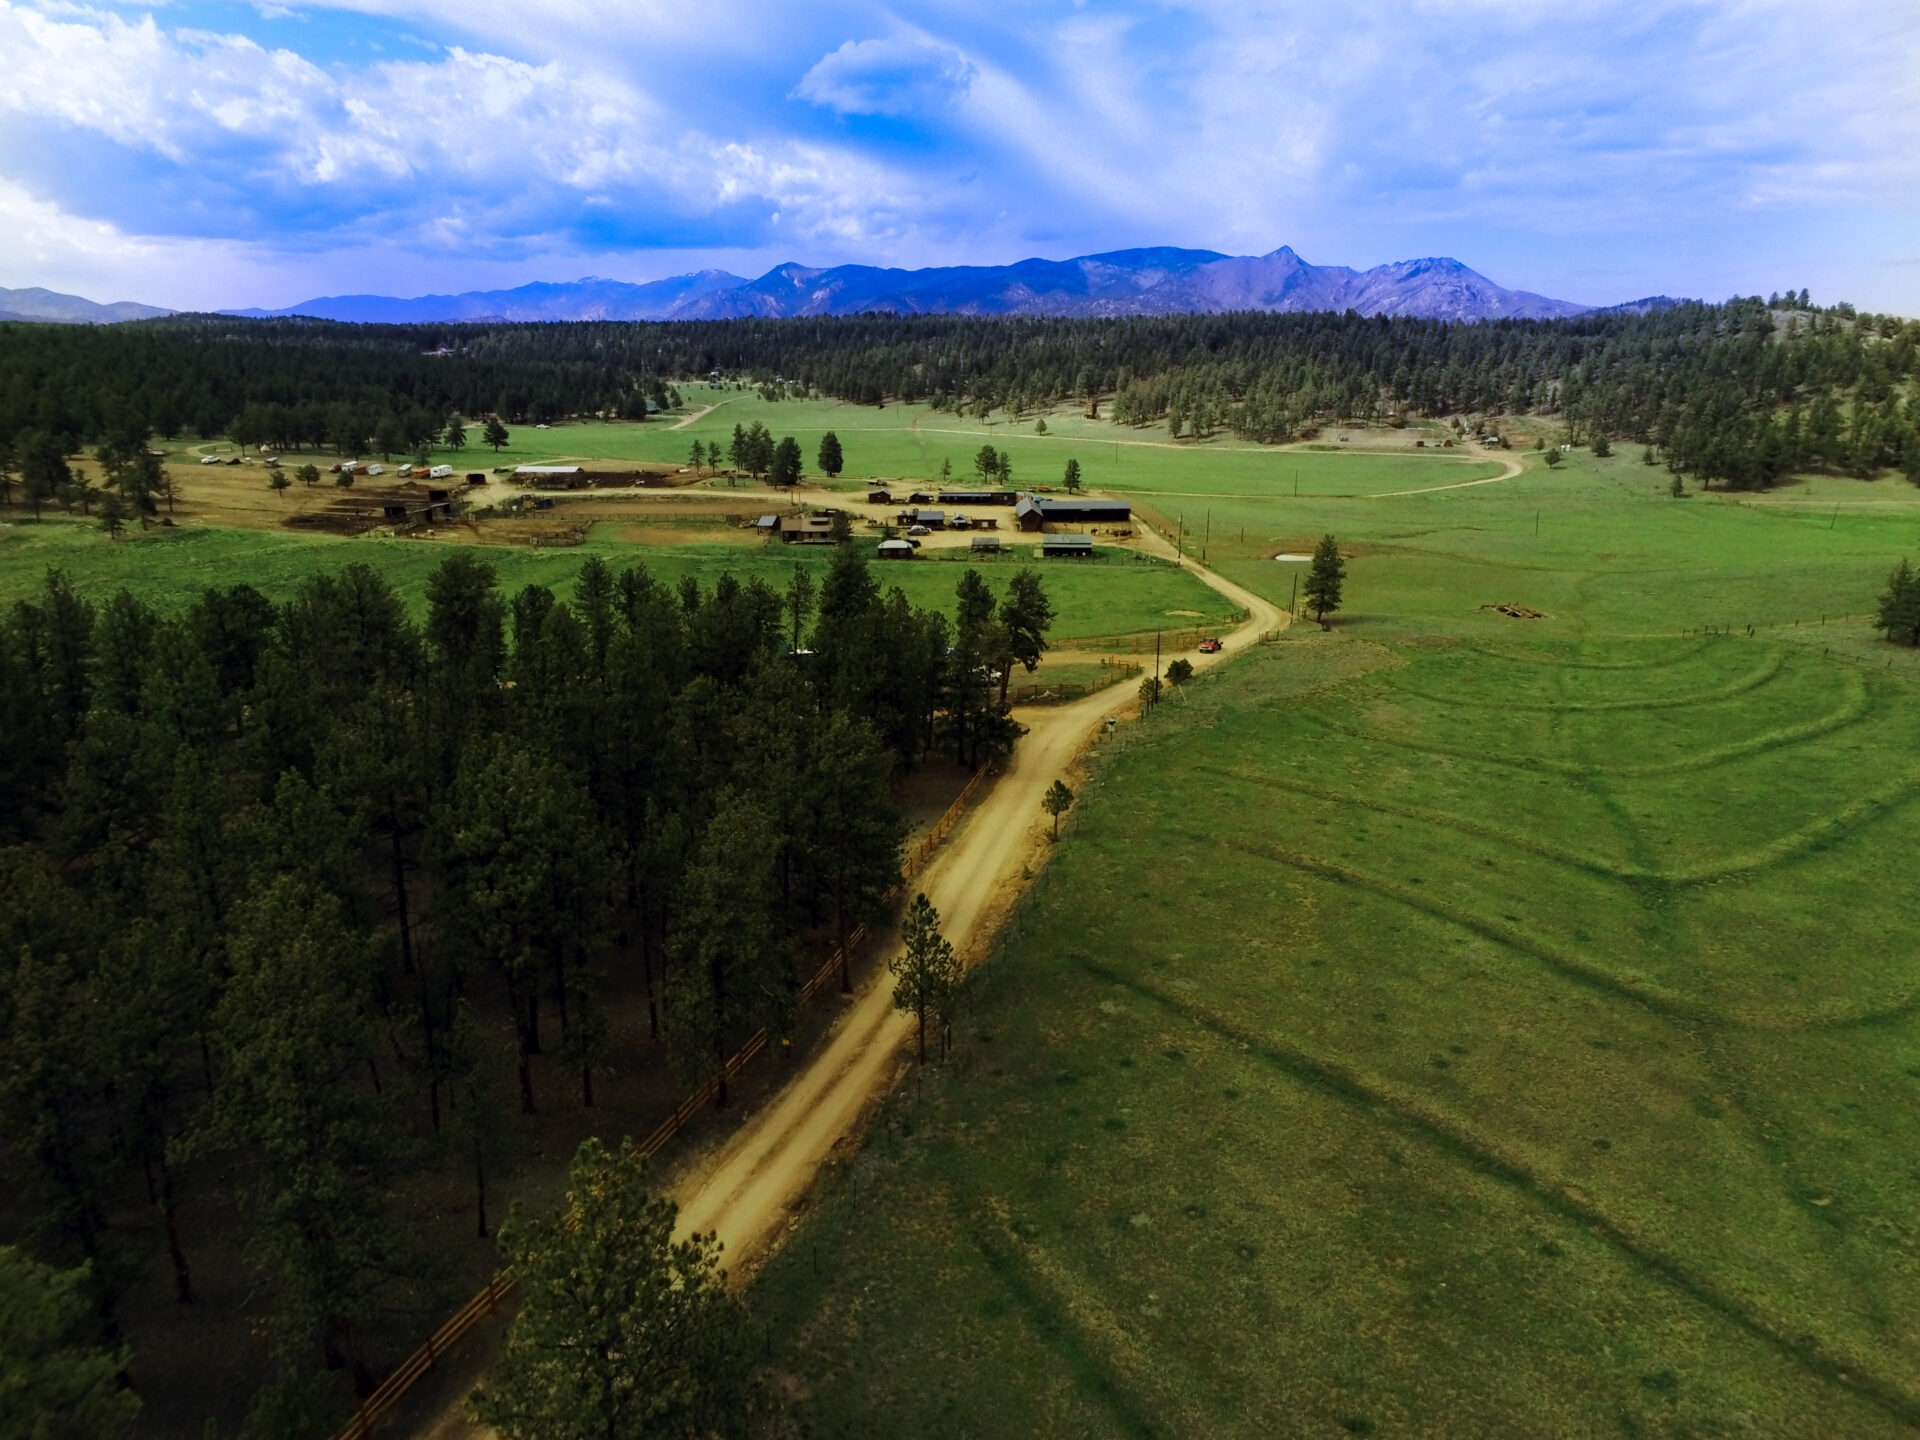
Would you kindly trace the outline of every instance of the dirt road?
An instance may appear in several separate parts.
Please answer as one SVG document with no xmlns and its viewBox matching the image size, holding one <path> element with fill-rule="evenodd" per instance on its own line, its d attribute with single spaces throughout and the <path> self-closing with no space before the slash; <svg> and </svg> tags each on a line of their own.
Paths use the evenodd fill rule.
<svg viewBox="0 0 1920 1440">
<path fill-rule="evenodd" d="M 1517 456 L 1498 457 L 1503 468 L 1501 475 L 1474 480 L 1393 492 L 1385 492 L 1369 497 L 1375 499 L 1424 494 L 1502 482 L 1519 477 L 1526 470 L 1523 461 Z"/>
<path fill-rule="evenodd" d="M 892 979 L 882 969 L 853 1000 L 826 1044 L 775 1097 L 714 1152 L 686 1169 L 671 1193 L 680 1206 L 678 1235 L 714 1231 L 722 1238 L 729 1270 L 746 1274 L 792 1221 L 794 1210 L 839 1142 L 857 1131 L 863 1113 L 912 1062 L 912 1021 L 891 1006 Z M 979 961 L 1045 839 L 1048 823 L 1041 809 L 1042 794 L 1067 771 L 1108 718 L 1134 698 L 1125 686 L 1071 704 L 1014 710 L 1027 730 L 1011 758 L 917 881 L 941 913 L 943 931 L 968 966 Z M 1287 625 L 1287 612 L 1195 563 L 1188 564 L 1199 578 L 1248 613 L 1249 618 L 1222 636 L 1223 652 L 1168 654 L 1164 661 L 1186 658 L 1200 671 Z M 463 1400 L 421 1432 L 423 1440 L 478 1440 L 494 1432 L 470 1425 Z M 1141 524 L 1139 548 L 1172 556 L 1173 543 Z"/>
<path fill-rule="evenodd" d="M 680 1206 L 680 1233 L 718 1231 L 731 1268 L 751 1260 L 788 1224 L 792 1205 L 807 1190 L 838 1141 L 855 1129 L 865 1107 L 882 1093 L 911 1055 L 912 1022 L 891 1007 L 891 981 L 882 973 L 853 1003 L 826 1046 L 780 1094 L 702 1165 L 684 1175 L 674 1195 Z M 917 882 L 940 912 L 943 931 L 968 965 L 979 960 L 1046 832 L 1040 799 L 1112 714 L 1133 697 L 1120 688 L 1072 704 L 1015 710 L 1026 731 L 1011 759 Z M 1227 636 L 1220 655 L 1185 654 L 1197 670 L 1218 662 L 1287 623 L 1279 608 L 1195 564 L 1196 575 L 1250 615 Z M 1147 531 L 1145 548 L 1173 552 L 1164 538 Z"/>
</svg>

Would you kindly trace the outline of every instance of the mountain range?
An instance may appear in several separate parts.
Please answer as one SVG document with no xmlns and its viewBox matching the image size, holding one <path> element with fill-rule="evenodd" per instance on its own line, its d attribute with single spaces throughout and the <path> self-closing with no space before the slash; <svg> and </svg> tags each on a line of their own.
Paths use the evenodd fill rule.
<svg viewBox="0 0 1920 1440">
<path fill-rule="evenodd" d="M 37 287 L 14 289 L 0 288 L 0 320 L 75 323 L 107 323 L 159 317 L 174 313 L 169 310 L 128 301 L 100 304 L 78 296 L 64 294 Z"/>
<path fill-rule="evenodd" d="M 1059 261 L 1034 258 L 1003 266 L 940 267 L 912 270 L 846 265 L 823 269 L 787 262 L 752 280 L 715 268 L 641 284 L 589 277 L 571 283 L 539 282 L 510 289 L 402 298 L 366 294 L 324 297 L 281 309 L 248 308 L 221 312 L 246 317 L 298 316 L 363 323 L 771 318 L 870 313 L 1116 317 L 1230 311 L 1346 311 L 1463 321 L 1574 316 L 1596 308 L 1502 287 L 1456 260 L 1443 257 L 1401 261 L 1364 270 L 1312 265 L 1284 246 L 1263 256 L 1236 257 L 1212 251 L 1159 247 L 1116 251 Z M 97 323 L 172 313 L 127 302 L 106 306 L 43 290 L 0 290 L 0 317 Z M 1679 303 L 1662 296 L 1627 302 L 1612 309 L 1642 312 Z"/>
<path fill-rule="evenodd" d="M 250 310 L 235 313 L 391 323 L 445 320 L 675 319 L 762 318 L 869 313 L 1080 316 L 1124 316 L 1253 309 L 1277 311 L 1346 310 L 1464 320 L 1512 317 L 1547 318 L 1579 314 L 1591 307 L 1503 288 L 1452 258 L 1400 261 L 1365 271 L 1309 264 L 1287 246 L 1259 257 L 1234 257 L 1211 251 L 1158 247 L 1111 252 L 1060 261 L 1029 259 L 1005 266 L 962 266 L 908 270 L 851 265 L 823 269 L 787 262 L 752 280 L 714 269 L 640 285 L 597 279 L 403 300 L 374 296 L 325 297 L 276 311 Z"/>
</svg>

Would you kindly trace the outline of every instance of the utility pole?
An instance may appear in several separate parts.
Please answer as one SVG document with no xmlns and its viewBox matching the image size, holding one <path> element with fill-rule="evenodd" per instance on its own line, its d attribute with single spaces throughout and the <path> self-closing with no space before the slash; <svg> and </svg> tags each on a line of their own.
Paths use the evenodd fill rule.
<svg viewBox="0 0 1920 1440">
<path fill-rule="evenodd" d="M 1177 567 L 1181 566 L 1184 558 L 1183 546 L 1184 538 L 1184 518 L 1182 514 L 1177 520 L 1176 563 Z"/>
<path fill-rule="evenodd" d="M 1293 577 L 1293 589 L 1289 604 L 1290 617 L 1297 619 L 1297 602 L 1299 579 L 1298 571 L 1296 570 Z"/>
<path fill-rule="evenodd" d="M 1202 558 L 1204 563 L 1207 559 L 1210 542 L 1210 508 L 1206 512 L 1205 528 L 1203 532 L 1203 545 Z"/>
<path fill-rule="evenodd" d="M 1159 696 L 1161 665 L 1161 632 L 1156 631 L 1156 639 L 1154 683 L 1150 690 L 1150 697 L 1149 706 L 1157 705 Z"/>
</svg>

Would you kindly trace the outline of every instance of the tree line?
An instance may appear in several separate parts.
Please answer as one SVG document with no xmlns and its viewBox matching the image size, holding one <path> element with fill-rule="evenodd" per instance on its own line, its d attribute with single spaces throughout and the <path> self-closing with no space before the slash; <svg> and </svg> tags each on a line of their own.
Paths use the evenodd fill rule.
<svg viewBox="0 0 1920 1440">
<path fill-rule="evenodd" d="M 1809 307 L 1804 292 L 1563 319 L 1462 323 L 1404 317 L 1251 312 L 1116 319 L 871 315 L 774 320 L 371 326 L 305 320 L 186 316 L 103 327 L 0 325 L 0 448 L 41 433 L 71 449 L 115 435 L 242 436 L 280 448 L 390 445 L 402 454 L 454 414 L 536 424 L 572 417 L 637 418 L 680 401 L 678 384 L 715 375 L 780 394 L 819 394 L 857 403 L 922 402 L 964 414 L 1020 416 L 1068 401 L 1133 425 L 1166 425 L 1175 437 L 1227 432 L 1254 441 L 1288 441 L 1332 421 L 1394 421 L 1410 415 L 1559 415 L 1571 440 L 1601 435 L 1663 448 L 1669 464 L 1714 483 L 1762 485 L 1791 465 L 1819 464 L 1869 475 L 1894 466 L 1920 480 L 1920 421 L 1910 389 L 1920 369 L 1920 322 Z M 774 460 L 754 450 L 756 474 Z"/>
<path fill-rule="evenodd" d="M 433 1168 L 466 1177 L 479 1236 L 517 1113 L 591 1106 L 606 1065 L 668 1064 L 683 1084 L 714 1077 L 726 1102 L 725 1061 L 755 1029 L 789 1027 L 802 973 L 892 902 L 904 834 L 894 783 L 933 752 L 976 767 L 1007 751 L 1017 735 L 1004 695 L 1012 665 L 1037 666 L 1053 616 L 1037 575 L 1021 571 L 998 596 L 974 570 L 961 575 L 951 618 L 882 589 L 853 545 L 841 545 L 821 580 L 798 566 L 785 589 L 723 575 L 709 588 L 586 560 L 568 597 L 536 584 L 506 595 L 483 560 L 455 553 L 432 572 L 418 623 L 378 573 L 358 563 L 305 582 L 282 604 L 245 585 L 206 591 L 180 614 L 160 615 L 129 592 L 88 597 L 55 571 L 0 626 L 0 1150 L 15 1191 L 0 1259 L 33 1282 L 58 1373 L 88 1377 L 141 1341 L 120 1315 L 134 1278 L 159 1264 L 181 1305 L 198 1303 L 197 1259 L 209 1242 L 182 1213 L 189 1197 L 229 1197 L 264 1300 L 276 1363 L 261 1382 L 253 1434 L 311 1434 L 339 1370 L 359 1389 L 443 1307 L 447 1257 L 428 1252 L 394 1195 Z M 608 995 L 640 995 L 653 1045 L 621 1054 L 608 1035 Z"/>
</svg>

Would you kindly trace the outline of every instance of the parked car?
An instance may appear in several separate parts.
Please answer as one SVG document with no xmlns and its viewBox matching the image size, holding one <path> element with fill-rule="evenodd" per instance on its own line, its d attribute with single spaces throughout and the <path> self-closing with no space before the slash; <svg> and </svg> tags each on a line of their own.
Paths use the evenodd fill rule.
<svg viewBox="0 0 1920 1440">
<path fill-rule="evenodd" d="M 931 533 L 929 527 L 917 524 L 908 528 L 906 532 L 909 537 L 924 537 Z"/>
<path fill-rule="evenodd" d="M 1223 649 L 1222 642 L 1216 637 L 1209 636 L 1201 639 L 1198 644 L 1198 652 L 1207 654 L 1218 653 Z"/>
</svg>

